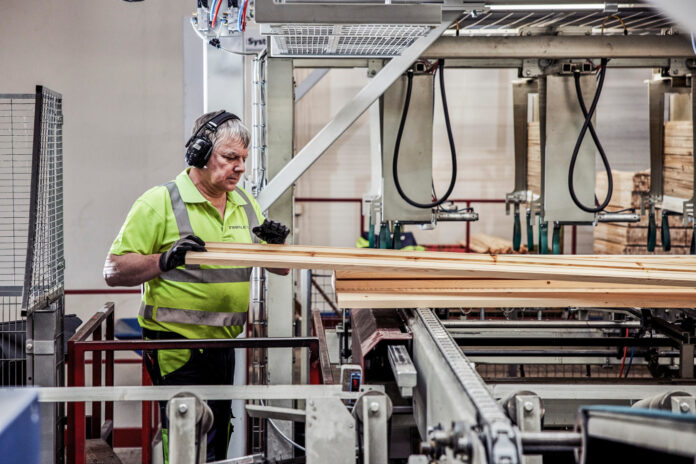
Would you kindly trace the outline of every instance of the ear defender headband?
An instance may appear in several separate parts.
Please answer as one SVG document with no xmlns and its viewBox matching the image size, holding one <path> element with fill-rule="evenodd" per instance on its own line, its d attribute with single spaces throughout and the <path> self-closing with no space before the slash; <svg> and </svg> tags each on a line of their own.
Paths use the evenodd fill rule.
<svg viewBox="0 0 696 464">
<path fill-rule="evenodd" d="M 190 138 L 185 145 L 187 149 L 185 156 L 186 163 L 190 166 L 202 168 L 206 165 L 213 151 L 213 143 L 210 139 L 208 134 L 215 133 L 219 126 L 230 120 L 240 120 L 240 118 L 233 114 L 223 110 L 214 116 L 197 130 Z"/>
</svg>

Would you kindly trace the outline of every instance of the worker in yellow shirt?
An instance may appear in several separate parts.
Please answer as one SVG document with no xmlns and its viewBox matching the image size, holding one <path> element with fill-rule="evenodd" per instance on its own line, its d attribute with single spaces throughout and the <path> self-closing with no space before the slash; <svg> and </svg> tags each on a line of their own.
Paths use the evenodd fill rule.
<svg viewBox="0 0 696 464">
<path fill-rule="evenodd" d="M 175 180 L 149 190 L 136 200 L 110 250 L 104 268 L 104 276 L 108 286 L 134 286 L 144 284 L 138 319 L 146 339 L 207 339 L 234 338 L 242 332 L 248 316 L 250 267 L 184 265 L 187 251 L 205 252 L 205 242 L 224 242 L 247 243 L 262 241 L 269 243 L 284 243 L 289 231 L 284 225 L 265 219 L 255 199 L 237 185 L 244 172 L 250 137 L 248 130 L 236 116 L 223 110 L 201 116 L 195 123 L 192 137 L 187 141 L 186 162 L 190 167 L 178 175 Z M 232 384 L 234 368 L 234 349 L 174 349 L 145 351 L 142 356 L 154 385 L 209 385 Z M 226 459 L 229 441 L 231 410 L 231 401 L 208 401 L 214 415 L 213 426 L 208 434 L 207 461 Z M 165 402 L 161 402 L 162 432 L 166 463 L 168 447 Z M 289 269 L 268 269 L 279 274 L 287 276 Z"/>
</svg>

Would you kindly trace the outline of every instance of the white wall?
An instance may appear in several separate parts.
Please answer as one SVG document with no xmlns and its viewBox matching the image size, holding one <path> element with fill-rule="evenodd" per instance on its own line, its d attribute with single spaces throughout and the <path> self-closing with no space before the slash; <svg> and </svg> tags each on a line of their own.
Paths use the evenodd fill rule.
<svg viewBox="0 0 696 464">
<path fill-rule="evenodd" d="M 0 9 L 0 93 L 33 93 L 35 85 L 41 84 L 61 93 L 64 99 L 64 196 L 66 289 L 105 289 L 102 273 L 104 258 L 133 201 L 148 188 L 173 178 L 183 167 L 183 97 L 182 18 L 191 14 L 195 6 L 194 0 L 145 1 L 140 3 L 129 3 L 119 0 L 100 1 L 54 0 L 1 0 Z M 116 301 L 117 317 L 134 316 L 137 312 L 139 295 L 67 296 L 66 309 L 85 320 L 108 299 Z M 139 419 L 137 415 L 122 413 L 137 407 L 122 405 L 116 409 L 118 426 L 135 425 Z M 125 377 L 139 381 L 139 374 L 126 366 Z"/>
<path fill-rule="evenodd" d="M 0 92 L 32 92 L 36 84 L 43 84 L 61 93 L 64 98 L 64 171 L 66 288 L 106 288 L 101 273 L 104 257 L 132 202 L 146 189 L 169 179 L 182 169 L 183 95 L 182 18 L 190 14 L 195 5 L 192 0 L 132 3 L 116 1 L 43 0 L 39 1 L 2 0 L 0 7 Z M 86 314 L 98 308 L 79 308 L 89 300 L 72 297 L 68 301 L 70 310 Z"/>
</svg>

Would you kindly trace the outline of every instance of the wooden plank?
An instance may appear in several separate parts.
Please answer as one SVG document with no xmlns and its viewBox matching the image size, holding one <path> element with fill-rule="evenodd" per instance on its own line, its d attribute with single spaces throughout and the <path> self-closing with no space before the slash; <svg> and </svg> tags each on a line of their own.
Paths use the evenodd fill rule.
<svg viewBox="0 0 696 464">
<path fill-rule="evenodd" d="M 227 244 L 228 250 L 187 254 L 186 263 L 204 265 L 277 267 L 285 268 L 401 272 L 408 271 L 435 276 L 450 275 L 469 277 L 511 278 L 590 281 L 622 283 L 640 283 L 676 286 L 696 286 L 696 258 L 685 259 L 682 265 L 664 265 L 659 262 L 621 261 L 614 262 L 570 260 L 565 255 L 554 260 L 538 259 L 531 255 L 514 255 L 517 260 L 504 259 L 512 256 L 477 255 L 450 253 L 434 253 L 402 252 L 398 250 L 380 250 L 322 247 L 296 247 L 292 245 L 267 245 Z M 220 244 L 208 245 L 213 250 L 222 248 Z M 446 255 L 461 255 L 456 257 L 450 256 L 441 258 Z"/>
<path fill-rule="evenodd" d="M 335 279 L 335 289 L 337 293 L 375 292 L 438 293 L 467 292 L 471 291 L 484 293 L 513 290 L 523 292 L 541 292 L 546 293 L 560 291 L 607 291 L 623 293 L 636 292 L 647 294 L 671 292 L 676 292 L 696 298 L 696 289 L 681 287 L 653 286 L 638 284 L 625 284 L 621 285 L 604 282 L 594 282 L 590 284 L 583 282 L 543 280 L 478 279 L 379 279 L 373 280 Z"/>
<path fill-rule="evenodd" d="M 324 258 L 337 257 L 356 257 L 368 259 L 387 259 L 399 261 L 415 261 L 427 260 L 450 261 L 460 264 L 471 263 L 537 265 L 559 266 L 568 265 L 583 267 L 599 267 L 627 269 L 646 269 L 646 264 L 653 270 L 679 270 L 692 272 L 696 270 L 696 257 L 675 258 L 665 262 L 665 258 L 649 255 L 637 257 L 582 255 L 565 255 L 551 256 L 524 254 L 516 255 L 496 255 L 469 253 L 411 251 L 380 249 L 290 245 L 268 245 L 210 242 L 205 245 L 209 252 L 277 254 L 279 258 L 290 256 L 304 257 L 310 259 L 316 256 Z M 417 272 L 410 269 L 391 271 L 398 274 Z M 348 271 L 356 269 L 345 269 Z"/>
<path fill-rule="evenodd" d="M 687 298 L 675 297 L 668 294 L 657 299 L 647 300 L 644 296 L 606 293 L 595 295 L 584 292 L 579 292 L 574 294 L 558 295 L 522 295 L 511 293 L 501 296 L 482 296 L 473 294 L 457 295 L 409 294 L 398 295 L 387 293 L 344 293 L 338 295 L 338 304 L 340 308 L 415 308 L 423 307 L 434 308 L 503 308 L 507 307 L 522 308 L 552 308 L 573 307 L 606 308 L 656 306 L 668 308 L 688 308 L 693 307 L 693 297 Z"/>
</svg>

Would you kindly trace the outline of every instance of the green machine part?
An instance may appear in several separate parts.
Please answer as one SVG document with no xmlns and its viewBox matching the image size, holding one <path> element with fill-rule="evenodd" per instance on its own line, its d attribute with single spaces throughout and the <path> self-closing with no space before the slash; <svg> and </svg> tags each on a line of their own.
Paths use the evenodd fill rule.
<svg viewBox="0 0 696 464">
<path fill-rule="evenodd" d="M 379 248 L 384 249 L 388 249 L 392 248 L 391 232 L 389 226 L 388 222 L 382 222 L 379 235 Z"/>
<path fill-rule="evenodd" d="M 368 239 L 369 243 L 368 247 L 371 248 L 375 248 L 375 225 L 374 225 L 372 216 L 371 214 L 369 218 Z"/>
<path fill-rule="evenodd" d="M 653 252 L 655 248 L 656 242 L 656 236 L 657 230 L 655 213 L 653 209 L 649 214 L 648 220 L 647 249 L 649 252 Z"/>
<path fill-rule="evenodd" d="M 392 248 L 395 249 L 400 249 L 402 248 L 401 239 L 402 227 L 400 223 L 395 221 L 393 235 Z"/>
<path fill-rule="evenodd" d="M 531 209 L 527 209 L 526 214 L 526 227 L 527 243 L 528 251 L 531 252 L 534 248 L 534 237 L 533 224 L 531 216 Z"/>
<path fill-rule="evenodd" d="M 554 222 L 552 238 L 552 254 L 561 254 L 561 226 L 558 221 Z"/>
<path fill-rule="evenodd" d="M 664 251 L 671 251 L 671 240 L 669 224 L 669 212 L 663 210 L 662 214 L 661 233 L 662 247 Z"/>
<path fill-rule="evenodd" d="M 542 222 L 541 216 L 539 216 L 539 249 L 538 254 L 548 254 L 548 222 Z"/>
<path fill-rule="evenodd" d="M 519 251 L 521 243 L 521 223 L 520 218 L 519 205 L 515 204 L 514 214 L 513 237 L 513 251 Z"/>
</svg>

